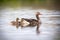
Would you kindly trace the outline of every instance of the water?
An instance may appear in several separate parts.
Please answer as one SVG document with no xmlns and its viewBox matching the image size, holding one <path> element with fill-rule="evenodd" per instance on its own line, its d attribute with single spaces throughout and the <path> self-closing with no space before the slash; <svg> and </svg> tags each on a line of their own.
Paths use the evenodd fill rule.
<svg viewBox="0 0 60 40">
<path fill-rule="evenodd" d="M 60 40 L 60 21 L 59 23 L 60 19 L 60 11 L 54 10 L 38 9 L 39 10 L 27 9 L 14 9 L 10 8 L 7 8 L 0 10 L 0 40 Z M 40 33 L 41 34 L 37 34 L 36 31 L 36 26 L 34 27 L 30 27 L 22 28 L 22 30 L 19 26 L 18 30 L 15 26 L 13 26 L 9 23 L 14 20 L 18 17 L 19 18 L 32 18 L 36 19 L 35 16 L 35 14 L 38 10 L 42 15 L 40 17 L 42 24 L 41 24 L 39 29 Z"/>
</svg>

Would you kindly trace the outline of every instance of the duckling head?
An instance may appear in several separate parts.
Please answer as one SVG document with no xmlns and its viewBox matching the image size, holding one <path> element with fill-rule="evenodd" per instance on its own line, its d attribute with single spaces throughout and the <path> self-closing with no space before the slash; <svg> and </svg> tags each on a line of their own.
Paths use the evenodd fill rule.
<svg viewBox="0 0 60 40">
<path fill-rule="evenodd" d="M 19 18 L 16 18 L 16 20 L 19 20 Z"/>
</svg>

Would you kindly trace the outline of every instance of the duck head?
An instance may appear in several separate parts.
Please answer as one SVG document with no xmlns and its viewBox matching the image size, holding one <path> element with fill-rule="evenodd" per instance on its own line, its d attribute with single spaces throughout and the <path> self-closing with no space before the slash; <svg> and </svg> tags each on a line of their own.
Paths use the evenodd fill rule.
<svg viewBox="0 0 60 40">
<path fill-rule="evenodd" d="M 39 12 L 36 12 L 36 16 L 37 20 L 41 19 L 39 17 L 39 15 L 43 15 Z"/>
</svg>

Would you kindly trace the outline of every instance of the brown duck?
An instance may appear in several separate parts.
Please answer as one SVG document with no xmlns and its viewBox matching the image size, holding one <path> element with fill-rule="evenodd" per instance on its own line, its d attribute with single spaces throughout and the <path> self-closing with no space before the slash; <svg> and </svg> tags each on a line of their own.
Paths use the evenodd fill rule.
<svg viewBox="0 0 60 40">
<path fill-rule="evenodd" d="M 36 12 L 36 19 L 31 19 L 21 18 L 20 24 L 22 27 L 25 26 L 35 26 L 41 23 L 40 20 L 39 15 L 41 15 L 40 12 Z"/>
</svg>

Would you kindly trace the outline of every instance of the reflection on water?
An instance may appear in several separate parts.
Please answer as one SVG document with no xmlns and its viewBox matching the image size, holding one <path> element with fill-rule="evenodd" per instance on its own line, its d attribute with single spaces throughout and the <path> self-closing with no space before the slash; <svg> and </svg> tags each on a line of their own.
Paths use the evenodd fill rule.
<svg viewBox="0 0 60 40">
<path fill-rule="evenodd" d="M 49 10 L 42 9 L 38 10 L 24 9 L 15 9 L 17 10 L 9 9 L 4 9 L 0 11 L 1 16 L 0 17 L 0 40 L 59 40 L 60 38 L 60 21 L 59 23 L 60 19 L 60 16 L 58 14 L 60 13 L 59 11 Z M 36 29 L 37 26 L 31 27 L 25 27 L 21 28 L 20 25 L 18 29 L 17 30 L 16 26 L 14 26 L 10 25 L 10 23 L 11 21 L 16 19 L 17 17 L 22 18 L 22 17 L 25 18 L 34 18 L 35 20 L 35 12 L 37 12 L 38 11 L 40 12 L 44 15 L 41 16 L 41 20 L 42 24 L 41 24 L 39 29 L 36 31 L 37 27 Z M 39 31 L 40 31 L 40 34 L 38 35 L 35 34 Z M 55 15 L 56 13 L 57 15 Z M 53 17 L 52 18 L 52 16 L 53 16 Z M 57 17 L 58 17 L 58 18 L 57 19 Z"/>
</svg>

